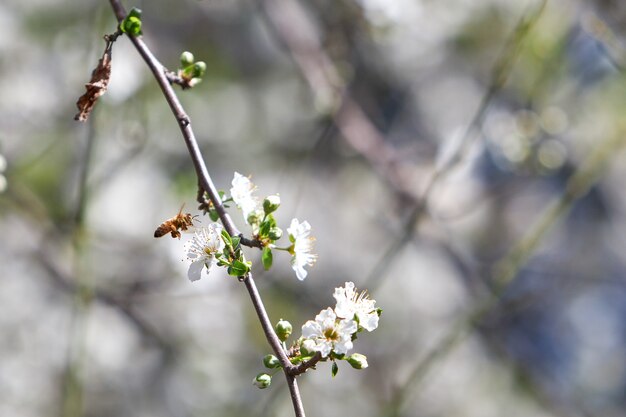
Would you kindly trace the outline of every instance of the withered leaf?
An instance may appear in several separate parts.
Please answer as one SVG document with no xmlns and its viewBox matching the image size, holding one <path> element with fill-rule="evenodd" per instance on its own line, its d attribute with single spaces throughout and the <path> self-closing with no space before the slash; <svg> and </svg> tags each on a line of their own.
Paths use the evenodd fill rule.
<svg viewBox="0 0 626 417">
<path fill-rule="evenodd" d="M 98 66 L 93 70 L 91 79 L 89 83 L 85 84 L 86 92 L 78 100 L 76 104 L 80 112 L 75 115 L 74 119 L 80 121 L 86 121 L 93 109 L 99 97 L 103 95 L 106 92 L 110 78 L 111 72 L 111 43 L 107 43 L 107 46 L 102 57 L 99 61 Z"/>
</svg>

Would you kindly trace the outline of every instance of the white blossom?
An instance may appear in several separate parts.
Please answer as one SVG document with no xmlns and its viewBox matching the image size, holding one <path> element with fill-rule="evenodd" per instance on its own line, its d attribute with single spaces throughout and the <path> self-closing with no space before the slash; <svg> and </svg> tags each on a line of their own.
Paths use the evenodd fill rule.
<svg viewBox="0 0 626 417">
<path fill-rule="evenodd" d="M 317 255 L 312 253 L 314 238 L 309 236 L 311 228 L 310 224 L 306 221 L 300 223 L 295 217 L 291 222 L 290 226 L 287 230 L 291 240 L 294 242 L 290 251 L 292 254 L 292 258 L 291 263 L 298 279 L 302 281 L 306 278 L 308 273 L 304 268 L 306 266 L 312 266 L 317 259 Z"/>
<path fill-rule="evenodd" d="M 248 223 L 248 218 L 251 214 L 260 209 L 260 204 L 258 198 L 253 195 L 257 187 L 251 182 L 249 178 L 244 176 L 237 172 L 235 172 L 230 191 L 231 196 L 236 205 L 242 210 L 244 219 Z"/>
<path fill-rule="evenodd" d="M 340 355 L 345 354 L 353 347 L 352 336 L 358 329 L 357 323 L 353 320 L 338 320 L 334 311 L 329 307 L 318 314 L 314 320 L 307 321 L 302 327 L 303 344 L 307 350 L 319 352 L 325 358 L 332 352 Z"/>
<path fill-rule="evenodd" d="M 346 319 L 356 319 L 360 326 L 371 332 L 378 327 L 379 318 L 375 304 L 375 300 L 370 299 L 366 291 L 358 293 L 353 282 L 346 282 L 344 287 L 336 288 L 333 296 L 337 302 L 335 312 L 338 317 Z"/>
<path fill-rule="evenodd" d="M 205 227 L 199 229 L 187 246 L 187 258 L 192 261 L 188 270 L 188 277 L 191 281 L 195 281 L 199 280 L 205 267 L 208 274 L 211 267 L 217 262 L 216 255 L 224 249 L 225 244 L 221 238 L 222 226 L 216 223 L 212 223 Z"/>
</svg>

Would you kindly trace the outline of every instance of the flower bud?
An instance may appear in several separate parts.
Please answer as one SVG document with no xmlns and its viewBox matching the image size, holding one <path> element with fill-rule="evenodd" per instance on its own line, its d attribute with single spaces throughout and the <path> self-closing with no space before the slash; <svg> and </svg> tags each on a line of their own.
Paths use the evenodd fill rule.
<svg viewBox="0 0 626 417">
<path fill-rule="evenodd" d="M 205 62 L 201 61 L 197 62 L 193 65 L 192 77 L 195 78 L 201 78 L 204 74 L 206 70 L 206 66 Z"/>
<path fill-rule="evenodd" d="M 193 64 L 194 62 L 194 56 L 191 52 L 187 51 L 185 51 L 181 54 L 180 58 L 181 68 L 185 68 Z"/>
<path fill-rule="evenodd" d="M 271 228 L 268 234 L 268 237 L 273 240 L 275 241 L 281 238 L 283 234 L 282 230 L 281 229 L 277 227 L 272 227 L 274 228 Z"/>
<path fill-rule="evenodd" d="M 266 215 L 271 213 L 277 210 L 280 205 L 280 197 L 277 195 L 272 195 L 267 197 L 266 197 L 263 202 L 263 208 L 264 212 Z"/>
<path fill-rule="evenodd" d="M 263 359 L 263 363 L 266 368 L 271 369 L 275 369 L 281 367 L 280 363 L 277 357 L 271 354 L 267 354 Z"/>
<path fill-rule="evenodd" d="M 250 225 L 256 225 L 260 224 L 263 219 L 263 213 L 259 210 L 255 210 L 249 214 L 247 219 L 247 223 Z"/>
<path fill-rule="evenodd" d="M 347 359 L 348 363 L 355 369 L 363 369 L 368 367 L 368 364 L 366 356 L 358 353 L 354 353 L 349 357 Z"/>
<path fill-rule="evenodd" d="M 259 373 L 253 380 L 253 384 L 260 389 L 264 389 L 270 386 L 271 382 L 271 377 L 269 374 L 263 373 Z"/>
<path fill-rule="evenodd" d="M 189 87 L 193 87 L 197 85 L 202 82 L 202 79 L 200 78 L 194 77 L 196 78 L 192 78 L 189 82 Z"/>
<path fill-rule="evenodd" d="M 309 339 L 305 339 L 301 342 L 300 347 L 300 351 L 303 356 L 313 356 L 315 353 L 315 343 L 313 340 Z"/>
<path fill-rule="evenodd" d="M 291 334 L 293 330 L 291 323 L 285 320 L 282 319 L 276 324 L 275 329 L 277 335 L 282 342 L 286 341 L 287 339 Z"/>
</svg>

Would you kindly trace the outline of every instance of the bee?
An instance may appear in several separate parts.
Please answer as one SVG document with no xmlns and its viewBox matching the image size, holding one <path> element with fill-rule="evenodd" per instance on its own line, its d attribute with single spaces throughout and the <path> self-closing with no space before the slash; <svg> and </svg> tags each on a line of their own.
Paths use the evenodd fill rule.
<svg viewBox="0 0 626 417">
<path fill-rule="evenodd" d="M 167 220 L 158 226 L 154 233 L 154 237 L 157 238 L 161 237 L 170 233 L 173 238 L 180 238 L 181 234 L 179 230 L 186 231 L 188 228 L 193 226 L 193 220 L 198 216 L 193 216 L 189 213 L 183 214 L 182 209 L 183 211 L 184 204 L 179 211 L 177 215 Z"/>
</svg>

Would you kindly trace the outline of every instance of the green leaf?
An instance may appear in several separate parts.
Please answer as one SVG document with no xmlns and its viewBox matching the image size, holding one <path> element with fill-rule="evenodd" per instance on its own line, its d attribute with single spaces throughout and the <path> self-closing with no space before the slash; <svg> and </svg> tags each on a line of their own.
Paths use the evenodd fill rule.
<svg viewBox="0 0 626 417">
<path fill-rule="evenodd" d="M 270 221 L 266 220 L 261 223 L 259 229 L 259 235 L 262 236 L 268 236 L 270 230 L 272 226 L 271 225 Z"/>
<path fill-rule="evenodd" d="M 235 276 L 239 277 L 244 275 L 249 272 L 249 266 L 245 263 L 235 259 L 228 270 L 229 275 Z"/>
<path fill-rule="evenodd" d="M 262 252 L 262 262 L 265 269 L 265 270 L 269 270 L 271 268 L 273 261 L 273 255 L 270 247 L 265 247 Z"/>
<path fill-rule="evenodd" d="M 338 371 L 338 366 L 337 362 L 333 362 L 331 372 L 331 374 L 333 378 L 337 375 Z"/>
<path fill-rule="evenodd" d="M 222 239 L 225 243 L 226 244 L 232 246 L 232 239 L 228 232 L 226 230 L 222 230 L 221 234 L 222 238 Z"/>
<path fill-rule="evenodd" d="M 215 209 L 210 209 L 208 213 L 211 220 L 215 222 L 219 219 L 219 215 Z"/>
<path fill-rule="evenodd" d="M 238 248 L 240 244 L 241 237 L 237 236 L 234 236 L 231 238 L 233 247 Z"/>
</svg>

